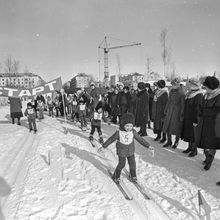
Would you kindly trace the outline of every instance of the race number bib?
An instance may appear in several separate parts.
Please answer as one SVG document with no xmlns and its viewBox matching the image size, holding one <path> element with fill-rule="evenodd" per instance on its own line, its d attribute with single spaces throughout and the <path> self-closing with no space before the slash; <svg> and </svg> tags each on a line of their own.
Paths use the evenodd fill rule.
<svg viewBox="0 0 220 220">
<path fill-rule="evenodd" d="M 86 106 L 84 105 L 80 105 L 80 110 L 83 111 L 84 111 Z"/>
<path fill-rule="evenodd" d="M 33 114 L 34 112 L 34 110 L 32 109 L 27 109 L 28 114 Z"/>
<path fill-rule="evenodd" d="M 133 131 L 128 132 L 124 131 L 119 131 L 119 141 L 123 144 L 128 145 L 132 143 L 133 139 Z"/>
<path fill-rule="evenodd" d="M 94 119 L 97 120 L 101 120 L 102 118 L 102 113 L 98 114 L 100 113 L 94 112 Z"/>
</svg>

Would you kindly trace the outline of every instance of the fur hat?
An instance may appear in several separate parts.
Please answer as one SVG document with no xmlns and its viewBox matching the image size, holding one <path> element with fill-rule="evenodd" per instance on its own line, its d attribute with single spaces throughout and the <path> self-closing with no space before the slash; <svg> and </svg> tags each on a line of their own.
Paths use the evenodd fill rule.
<svg viewBox="0 0 220 220">
<path fill-rule="evenodd" d="M 92 82 L 91 81 L 90 86 L 95 86 L 95 84 L 96 83 Z"/>
<path fill-rule="evenodd" d="M 196 90 L 200 88 L 200 84 L 199 80 L 192 78 L 190 79 L 186 82 L 186 87 L 190 88 L 192 90 Z"/>
<path fill-rule="evenodd" d="M 162 89 L 163 88 L 167 85 L 166 84 L 164 80 L 161 80 L 157 81 L 157 86 Z"/>
<path fill-rule="evenodd" d="M 135 120 L 134 115 L 131 113 L 126 113 L 124 114 L 123 114 L 120 120 L 120 128 L 123 129 L 124 129 L 124 126 L 129 123 L 133 124 L 134 126 Z"/>
<path fill-rule="evenodd" d="M 177 78 L 175 78 L 171 81 L 171 85 L 180 85 L 180 80 Z"/>
<path fill-rule="evenodd" d="M 146 84 L 144 82 L 140 82 L 138 83 L 138 87 L 141 91 L 142 90 L 146 89 Z"/>
<path fill-rule="evenodd" d="M 99 111 L 97 110 L 103 107 L 102 104 L 102 103 L 103 102 L 99 101 L 96 106 L 95 109 L 95 111 Z"/>
<path fill-rule="evenodd" d="M 204 80 L 203 85 L 212 90 L 217 89 L 219 86 L 219 80 L 214 76 L 208 76 L 207 78 L 206 76 L 205 82 Z"/>
</svg>

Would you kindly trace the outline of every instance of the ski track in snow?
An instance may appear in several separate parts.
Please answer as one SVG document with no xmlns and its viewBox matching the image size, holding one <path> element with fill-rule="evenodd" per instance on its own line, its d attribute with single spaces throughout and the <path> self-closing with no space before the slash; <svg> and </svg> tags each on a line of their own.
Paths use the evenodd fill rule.
<svg viewBox="0 0 220 220">
<path fill-rule="evenodd" d="M 200 189 L 212 209 L 211 219 L 220 219 L 220 193 L 215 196 L 219 189 L 214 186 L 216 173 L 220 166 L 219 160 L 215 158 L 213 170 L 208 172 L 201 171 L 200 160 L 200 155 L 195 159 L 190 159 L 179 153 L 180 150 L 164 149 L 149 137 L 145 138 L 155 147 L 155 158 L 151 158 L 148 150 L 136 144 L 136 153 L 137 172 L 139 182 L 153 200 L 145 200 L 142 195 L 126 177 L 123 173 L 122 178 L 127 190 L 133 197 L 132 201 L 125 200 L 115 184 L 110 178 L 106 170 L 109 166 L 115 168 L 117 164 L 117 157 L 115 153 L 115 144 L 111 145 L 103 154 L 98 154 L 97 149 L 92 147 L 88 140 L 89 132 L 83 132 L 76 126 L 69 122 L 65 123 L 63 119 L 46 117 L 42 122 L 37 122 L 38 134 L 28 133 L 26 119 L 22 120 L 22 126 L 8 124 L 4 122 L 9 111 L 9 107 L 0 107 L 0 117 L 0 131 L 1 140 L 0 147 L 0 177 L 4 178 L 12 189 L 11 194 L 1 197 L 0 216 L 2 212 L 5 219 L 33 220 L 38 219 L 48 220 L 52 219 L 61 220 L 67 219 L 76 220 L 102 220 L 165 219 L 198 219 L 198 205 L 197 190 Z M 115 131 L 118 127 L 103 124 L 103 131 L 105 139 Z M 64 135 L 64 126 L 69 131 Z M 189 165 L 189 169 L 196 169 L 192 171 L 185 169 Z M 203 181 L 210 177 L 210 181 Z"/>
</svg>

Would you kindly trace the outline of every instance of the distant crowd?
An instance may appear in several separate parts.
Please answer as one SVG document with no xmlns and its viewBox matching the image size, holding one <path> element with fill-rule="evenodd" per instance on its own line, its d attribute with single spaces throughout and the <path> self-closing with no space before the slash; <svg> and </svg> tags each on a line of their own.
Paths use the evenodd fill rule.
<svg viewBox="0 0 220 220">
<path fill-rule="evenodd" d="M 105 92 L 101 94 L 95 84 L 91 83 L 89 92 L 83 89 L 73 94 L 62 94 L 58 91 L 52 97 L 48 96 L 46 98 L 41 95 L 32 100 L 31 104 L 34 109 L 36 116 L 40 119 L 44 119 L 44 112 L 46 109 L 51 117 L 56 117 L 65 116 L 73 122 L 80 122 L 81 128 L 86 129 L 87 125 L 92 119 L 96 110 L 102 107 L 103 115 L 109 123 L 119 124 L 122 116 L 126 113 L 133 113 L 135 120 L 135 126 L 140 128 L 138 132 L 140 136 L 147 136 L 147 129 L 152 128 L 155 134 L 155 141 L 162 143 L 164 148 L 172 147 L 174 149 L 178 147 L 179 141 L 181 139 L 188 143 L 188 148 L 182 152 L 187 153 L 189 157 L 193 157 L 197 155 L 197 148 L 204 148 L 205 159 L 203 162 L 204 166 L 204 170 L 209 170 L 215 157 L 216 150 L 220 148 L 220 95 L 219 80 L 213 76 L 209 76 L 202 82 L 192 78 L 187 81 L 184 87 L 178 78 L 171 80 L 171 88 L 168 89 L 164 80 L 159 80 L 151 87 L 149 83 L 139 82 L 136 87 L 129 88 L 120 83 L 115 86 L 107 87 Z M 14 123 L 14 119 L 18 117 L 18 125 L 20 122 L 20 118 L 24 114 L 11 110 L 12 123 Z M 174 140 L 171 139 L 174 135 Z"/>
</svg>

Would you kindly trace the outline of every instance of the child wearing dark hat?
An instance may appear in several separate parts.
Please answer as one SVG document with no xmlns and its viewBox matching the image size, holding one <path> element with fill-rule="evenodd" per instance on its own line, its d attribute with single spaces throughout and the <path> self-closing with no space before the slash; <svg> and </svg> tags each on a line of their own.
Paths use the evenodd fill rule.
<svg viewBox="0 0 220 220">
<path fill-rule="evenodd" d="M 126 113 L 121 117 L 120 124 L 120 128 L 110 137 L 104 142 L 103 147 L 97 151 L 101 152 L 103 148 L 106 148 L 115 141 L 117 140 L 116 147 L 119 162 L 114 172 L 113 177 L 114 181 L 117 183 L 121 182 L 120 181 L 120 175 L 123 168 L 125 167 L 126 159 L 127 158 L 129 164 L 130 172 L 130 180 L 136 182 L 137 180 L 136 171 L 135 152 L 135 148 L 134 139 L 138 141 L 139 143 L 145 147 L 150 149 L 151 150 L 153 149 L 147 141 L 141 137 L 139 135 L 133 128 L 134 124 L 134 115 L 131 113 Z"/>
<path fill-rule="evenodd" d="M 106 123 L 107 120 L 104 115 L 103 113 L 102 106 L 102 102 L 99 102 L 96 107 L 94 112 L 93 115 L 91 122 L 91 130 L 89 138 L 91 142 L 92 140 L 93 142 L 93 135 L 95 131 L 95 129 L 97 129 L 99 136 L 99 141 L 102 145 L 103 144 L 103 140 L 101 128 L 101 122 L 102 118 Z"/>
<path fill-rule="evenodd" d="M 25 116 L 27 116 L 29 125 L 29 131 L 31 132 L 33 129 L 35 134 L 37 131 L 36 122 L 35 118 L 36 120 L 36 115 L 35 110 L 31 102 L 28 102 L 27 105 L 27 107 L 24 113 Z"/>
</svg>

